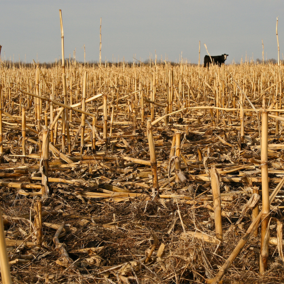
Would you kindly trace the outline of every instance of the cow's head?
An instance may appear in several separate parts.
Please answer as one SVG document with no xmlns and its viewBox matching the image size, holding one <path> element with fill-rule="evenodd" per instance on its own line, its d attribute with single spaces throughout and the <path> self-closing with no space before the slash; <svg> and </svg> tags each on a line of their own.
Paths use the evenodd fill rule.
<svg viewBox="0 0 284 284">
<path fill-rule="evenodd" d="M 226 60 L 229 55 L 227 54 L 223 54 L 224 60 Z"/>
</svg>

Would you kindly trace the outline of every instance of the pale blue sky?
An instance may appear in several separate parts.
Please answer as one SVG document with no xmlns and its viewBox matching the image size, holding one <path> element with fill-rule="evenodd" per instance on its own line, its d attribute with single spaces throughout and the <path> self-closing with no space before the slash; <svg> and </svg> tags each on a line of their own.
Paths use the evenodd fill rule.
<svg viewBox="0 0 284 284">
<path fill-rule="evenodd" d="M 167 57 L 169 61 L 178 61 L 181 53 L 184 59 L 192 63 L 198 63 L 198 45 L 201 40 L 201 63 L 206 52 L 203 44 L 206 43 L 211 55 L 230 54 L 226 63 L 231 63 L 233 59 L 238 62 L 245 56 L 262 59 L 262 47 L 261 42 L 263 38 L 265 50 L 265 59 L 277 58 L 277 45 L 275 31 L 277 15 L 279 19 L 278 27 L 281 59 L 283 59 L 284 49 L 284 1 L 278 0 L 197 0 L 193 1 L 179 0 L 144 0 L 140 1 L 132 0 L 83 0 L 79 1 L 71 0 L 51 0 L 47 1 L 35 0 L 2 0 L 0 12 L 0 43 L 2 47 L 2 59 L 24 60 L 30 62 L 37 59 L 41 62 L 51 62 L 61 57 L 61 51 L 59 9 L 62 9 L 65 38 L 65 57 L 73 56 L 75 48 L 77 60 L 83 61 L 83 45 L 86 45 L 86 61 L 99 61 L 99 32 L 100 16 L 102 20 L 102 60 L 124 59 L 131 62 L 135 54 L 137 59 L 147 60 L 151 54 L 154 58 L 155 50 L 159 59 Z"/>
</svg>

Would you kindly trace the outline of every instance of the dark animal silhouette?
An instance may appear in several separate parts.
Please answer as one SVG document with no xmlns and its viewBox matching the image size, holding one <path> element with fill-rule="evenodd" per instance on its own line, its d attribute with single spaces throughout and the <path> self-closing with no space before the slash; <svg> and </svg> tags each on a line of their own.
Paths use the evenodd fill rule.
<svg viewBox="0 0 284 284">
<path fill-rule="evenodd" d="M 208 67 L 209 69 L 209 65 L 212 64 L 218 64 L 216 65 L 221 66 L 221 64 L 225 63 L 225 61 L 229 55 L 227 54 L 221 54 L 223 55 L 215 56 L 211 56 L 212 60 L 211 62 L 210 56 L 206 55 L 205 54 L 204 61 L 204 67 Z"/>
</svg>

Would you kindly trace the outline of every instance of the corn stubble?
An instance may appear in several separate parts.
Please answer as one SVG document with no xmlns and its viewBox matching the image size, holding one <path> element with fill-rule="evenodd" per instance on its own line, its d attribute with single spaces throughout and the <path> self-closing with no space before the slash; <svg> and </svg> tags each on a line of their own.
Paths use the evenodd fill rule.
<svg viewBox="0 0 284 284">
<path fill-rule="evenodd" d="M 174 283 L 184 283 L 187 279 L 197 283 L 218 283 L 222 280 L 249 281 L 253 279 L 283 279 L 277 256 L 283 256 L 281 234 L 271 224 L 276 217 L 281 222 L 283 174 L 282 118 L 282 65 L 244 63 L 239 65 L 204 68 L 182 62 L 175 64 L 154 62 L 150 64 L 103 63 L 93 64 L 62 60 L 61 64 L 27 66 L 2 61 L 0 93 L 0 182 L 3 199 L 4 222 L 7 246 L 17 247 L 20 241 L 29 254 L 39 247 L 47 253 L 34 263 L 41 276 L 51 282 L 62 283 L 83 278 L 99 283 L 104 280 L 141 283 Z M 30 261 L 24 253 L 13 254 L 8 251 L 9 260 L 2 258 L 9 273 L 9 261 L 13 267 L 12 278 L 18 274 L 29 283 L 39 276 L 28 276 L 19 266 Z M 262 201 L 242 211 L 253 194 L 262 194 Z M 15 208 L 9 209 L 11 195 L 19 196 Z M 53 241 L 56 252 L 56 263 L 49 255 Z M 61 15 L 62 52 L 64 57 L 64 34 Z M 109 243 L 119 238 L 119 243 L 115 250 Z M 277 243 L 277 254 L 268 249 Z M 87 276 L 82 274 L 85 268 L 93 270 Z M 49 273 L 43 269 L 44 260 L 49 267 Z M 36 208 L 30 217 L 28 208 Z M 90 243 L 90 235 L 96 241 Z M 81 252 L 82 247 L 90 249 Z M 35 225 L 29 223 L 31 217 Z M 270 191 L 276 188 L 272 196 Z"/>
</svg>

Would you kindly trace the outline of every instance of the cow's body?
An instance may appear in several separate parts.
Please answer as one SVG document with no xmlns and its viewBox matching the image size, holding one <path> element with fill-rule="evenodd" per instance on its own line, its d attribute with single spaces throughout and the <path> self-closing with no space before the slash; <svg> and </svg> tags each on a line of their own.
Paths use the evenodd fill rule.
<svg viewBox="0 0 284 284">
<path fill-rule="evenodd" d="M 224 63 L 227 58 L 228 54 L 221 54 L 223 55 L 215 56 L 211 56 L 212 60 L 211 62 L 210 56 L 206 55 L 204 58 L 204 67 L 209 67 L 210 64 L 218 64 L 216 65 L 221 66 L 221 64 L 225 64 Z"/>
</svg>

